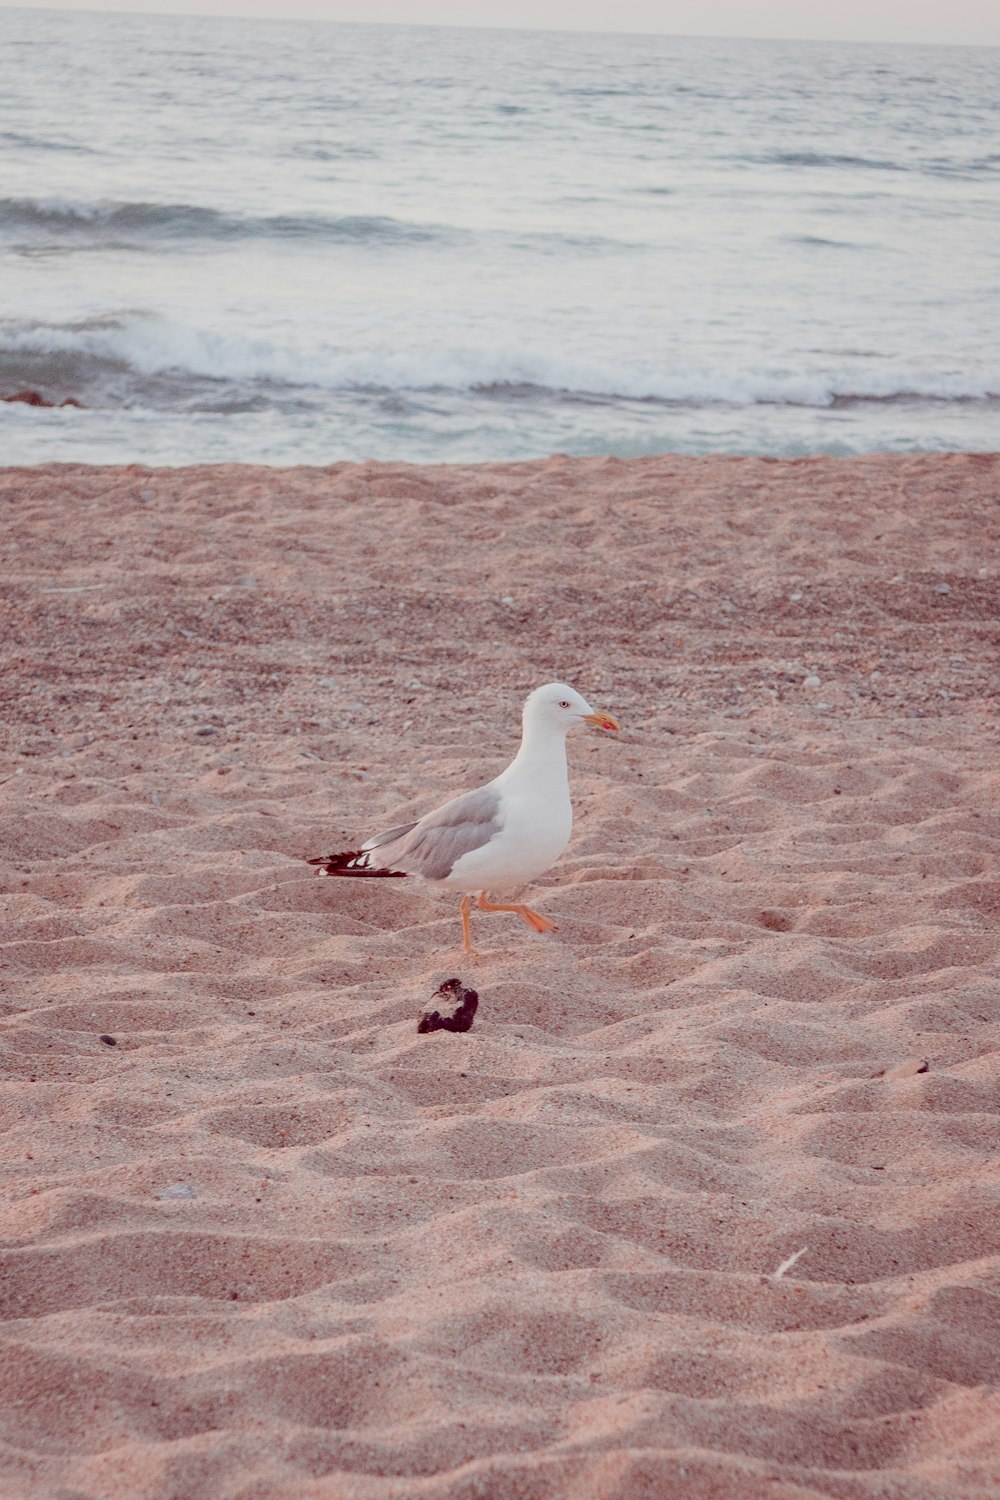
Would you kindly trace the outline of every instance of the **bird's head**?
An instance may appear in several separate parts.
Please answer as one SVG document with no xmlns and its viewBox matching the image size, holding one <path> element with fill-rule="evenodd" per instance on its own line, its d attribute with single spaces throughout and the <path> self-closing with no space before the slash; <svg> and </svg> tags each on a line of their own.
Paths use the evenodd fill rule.
<svg viewBox="0 0 1000 1500">
<path fill-rule="evenodd" d="M 576 690 L 564 683 L 556 682 L 540 687 L 530 694 L 524 705 L 523 718 L 525 728 L 543 728 L 566 732 L 580 723 L 604 730 L 619 731 L 620 725 L 610 714 L 593 710 L 589 704 Z"/>
</svg>

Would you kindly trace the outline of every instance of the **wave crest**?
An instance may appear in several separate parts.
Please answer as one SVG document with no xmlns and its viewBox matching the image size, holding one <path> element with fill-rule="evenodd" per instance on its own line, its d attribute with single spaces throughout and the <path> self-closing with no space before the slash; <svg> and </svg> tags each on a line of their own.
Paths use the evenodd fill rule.
<svg viewBox="0 0 1000 1500">
<path fill-rule="evenodd" d="M 154 242 L 166 240 L 229 241 L 246 238 L 308 239 L 329 242 L 409 243 L 440 238 L 449 233 L 436 227 L 401 221 L 387 216 L 332 216 L 301 214 L 253 216 L 231 214 L 199 205 L 121 201 L 75 202 L 56 199 L 0 198 L 0 230 L 9 238 L 13 234 L 81 239 L 111 244 Z"/>
<path fill-rule="evenodd" d="M 385 394 L 458 393 L 495 403 L 631 404 L 744 407 L 774 405 L 826 408 L 876 402 L 1000 402 L 1000 368 L 977 372 L 952 372 L 841 358 L 812 373 L 654 364 L 617 368 L 512 341 L 505 346 L 460 347 L 349 349 L 312 339 L 307 343 L 199 330 L 135 309 L 63 324 L 10 320 L 0 323 L 0 351 L 6 388 L 40 388 L 50 395 L 72 394 L 92 405 L 144 404 L 216 411 L 224 389 L 227 404 L 238 398 L 279 407 L 352 391 Z"/>
</svg>

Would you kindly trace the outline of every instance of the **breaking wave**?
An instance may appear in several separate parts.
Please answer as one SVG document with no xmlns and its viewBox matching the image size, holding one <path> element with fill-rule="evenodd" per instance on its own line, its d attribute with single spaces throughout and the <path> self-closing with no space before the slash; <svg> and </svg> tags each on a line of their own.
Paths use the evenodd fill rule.
<svg viewBox="0 0 1000 1500">
<path fill-rule="evenodd" d="M 78 320 L 65 324 L 0 320 L 0 362 L 4 393 L 34 387 L 56 395 L 71 394 L 90 405 L 146 405 L 218 410 L 220 388 L 226 386 L 228 404 L 241 389 L 249 403 L 281 405 L 332 392 L 408 393 L 463 392 L 485 401 L 508 403 L 570 402 L 591 404 L 638 403 L 696 406 L 782 405 L 827 408 L 862 402 L 923 401 L 954 403 L 1000 401 L 1000 368 L 980 374 L 914 368 L 841 357 L 817 373 L 661 365 L 649 359 L 617 369 L 511 339 L 507 347 L 387 347 L 362 351 L 327 344 L 315 336 L 280 342 L 269 338 L 200 331 L 136 309 L 112 316 Z"/>
</svg>

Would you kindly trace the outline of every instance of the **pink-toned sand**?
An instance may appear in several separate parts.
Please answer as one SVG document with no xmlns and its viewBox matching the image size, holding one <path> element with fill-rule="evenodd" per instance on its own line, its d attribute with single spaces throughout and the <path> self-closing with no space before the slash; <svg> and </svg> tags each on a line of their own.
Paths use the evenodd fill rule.
<svg viewBox="0 0 1000 1500">
<path fill-rule="evenodd" d="M 0 1492 L 4 1500 L 661 1500 L 742 1497 L 933 1500 L 1000 1495 L 1000 932 L 1000 773 L 997 756 L 1000 457 L 950 456 L 828 460 L 552 460 L 519 466 L 6 470 L 0 477 L 2 520 L 2 1116 Z M 302 863 L 492 776 L 514 750 L 523 695 L 556 675 L 623 720 L 623 733 L 571 741 L 577 826 L 572 847 L 531 898 L 560 928 L 542 939 L 508 915 L 478 917 L 479 963 L 461 957 L 457 899 L 401 883 L 331 881 Z M 472 1032 L 417 1035 L 416 1015 L 451 974 L 479 990 Z"/>
</svg>

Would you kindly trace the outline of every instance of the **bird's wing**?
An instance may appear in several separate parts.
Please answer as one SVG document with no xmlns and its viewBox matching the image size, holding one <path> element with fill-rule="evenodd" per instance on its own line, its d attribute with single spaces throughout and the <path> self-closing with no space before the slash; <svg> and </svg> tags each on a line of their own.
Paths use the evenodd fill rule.
<svg viewBox="0 0 1000 1500">
<path fill-rule="evenodd" d="M 406 823 L 398 825 L 367 840 L 362 846 L 362 852 L 375 850 L 400 838 L 416 827 L 417 819 Z"/>
<path fill-rule="evenodd" d="M 370 863 L 386 869 L 397 869 L 431 880 L 445 880 L 461 857 L 488 844 L 502 830 L 503 820 L 499 794 L 491 788 L 484 787 L 458 797 L 426 815 L 413 825 L 403 825 L 384 836 L 366 846 L 370 849 Z"/>
</svg>

